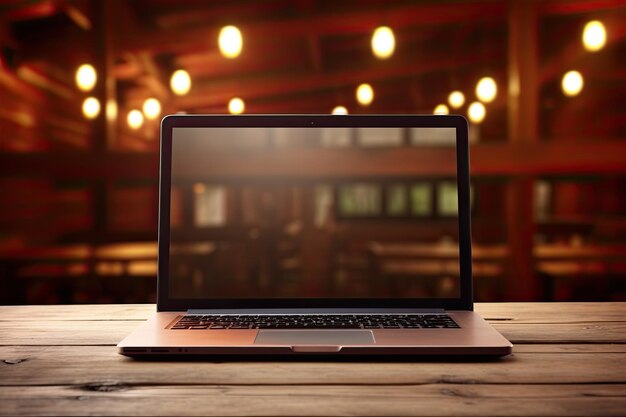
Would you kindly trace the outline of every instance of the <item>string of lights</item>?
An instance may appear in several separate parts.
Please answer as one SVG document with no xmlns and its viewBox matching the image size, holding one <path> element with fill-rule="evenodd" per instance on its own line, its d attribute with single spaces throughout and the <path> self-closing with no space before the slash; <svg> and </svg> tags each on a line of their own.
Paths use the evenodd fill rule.
<svg viewBox="0 0 626 417">
<path fill-rule="evenodd" d="M 493 102 L 497 96 L 498 89 L 496 79 L 486 75 L 477 82 L 474 91 L 477 100 L 469 103 L 463 91 L 455 90 L 447 96 L 447 104 L 439 103 L 434 107 L 433 114 L 440 115 L 450 114 L 451 109 L 459 112 L 467 102 L 467 116 L 472 124 L 481 124 L 488 114 L 485 105 Z M 218 36 L 218 45 L 220 53 L 227 59 L 237 59 L 243 51 L 244 40 L 240 28 L 230 25 L 222 28 Z M 374 30 L 371 39 L 371 50 L 376 59 L 385 60 L 392 58 L 396 48 L 396 41 L 394 31 L 389 26 L 380 26 Z M 154 120 L 160 116 L 162 109 L 161 104 L 157 98 L 151 97 L 144 101 L 142 109 L 130 109 L 127 115 L 127 125 L 134 130 L 141 128 L 145 119 Z M 602 49 L 606 45 L 607 35 L 604 24 L 597 20 L 587 22 L 583 30 L 582 43 L 586 51 L 594 53 Z M 580 94 L 584 86 L 584 76 L 577 70 L 569 70 L 562 76 L 561 85 L 564 96 L 574 97 Z M 76 85 L 80 91 L 88 93 L 93 90 L 98 80 L 97 73 L 93 66 L 87 63 L 79 66 L 76 72 Z M 176 69 L 170 77 L 170 89 L 177 96 L 187 95 L 192 89 L 191 75 L 184 69 Z M 355 90 L 356 101 L 363 107 L 371 106 L 375 98 L 374 87 L 368 83 L 360 83 Z M 82 109 L 84 116 L 88 119 L 95 119 L 100 115 L 101 105 L 98 99 L 89 95 L 83 102 Z M 227 107 L 230 114 L 243 114 L 247 105 L 241 97 L 235 97 L 229 100 Z M 338 104 L 331 113 L 337 115 L 349 114 L 346 105 Z"/>
</svg>

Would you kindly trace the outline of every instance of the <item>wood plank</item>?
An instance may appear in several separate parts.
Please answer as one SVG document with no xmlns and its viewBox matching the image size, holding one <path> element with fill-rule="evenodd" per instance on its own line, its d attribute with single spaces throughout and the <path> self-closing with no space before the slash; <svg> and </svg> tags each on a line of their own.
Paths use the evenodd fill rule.
<svg viewBox="0 0 626 417">
<path fill-rule="evenodd" d="M 110 320 L 119 320 L 126 321 L 145 320 L 152 314 L 156 312 L 156 306 L 153 304 L 94 304 L 92 305 L 56 305 L 52 306 L 40 305 L 4 306 L 0 306 L 0 326 L 2 321 L 47 321 L 74 320 L 78 321 L 83 320 L 101 321 Z"/>
<path fill-rule="evenodd" d="M 299 385 L 344 384 L 356 385 L 381 384 L 417 384 L 440 383 L 479 384 L 577 384 L 626 383 L 626 351 L 600 353 L 604 346 L 595 351 L 579 352 L 566 352 L 552 345 L 553 352 L 515 352 L 512 356 L 489 361 L 453 359 L 427 360 L 416 358 L 329 358 L 257 359 L 218 358 L 197 360 L 139 361 L 120 356 L 114 347 L 104 346 L 41 346 L 0 347 L 0 385 L 74 385 L 109 382 L 127 385 L 182 384 L 276 385 L 287 384 Z"/>
<path fill-rule="evenodd" d="M 565 323 L 608 322 L 626 322 L 626 302 L 612 302 L 594 303 L 584 302 L 554 303 L 475 303 L 475 310 L 489 321 L 529 324 L 536 323 Z M 120 304 L 108 305 L 103 304 L 99 305 L 9 306 L 0 306 L 0 321 L 39 321 L 43 319 L 50 320 L 144 320 L 157 310 L 154 304 Z"/>
<path fill-rule="evenodd" d="M 62 414 L 67 415 L 102 414 L 191 415 L 428 415 L 538 415 L 622 415 L 626 406 L 626 385 L 551 385 L 548 390 L 544 385 L 486 385 L 429 384 L 402 386 L 287 386 L 155 386 L 142 387 L 126 386 L 52 386 L 23 388 L 9 387 L 0 390 L 0 400 L 4 406 L 0 412 L 4 415 Z"/>
<path fill-rule="evenodd" d="M 488 320 L 500 321 L 504 319 L 516 323 L 569 323 L 617 321 L 622 322 L 626 321 L 626 302 L 612 302 L 594 303 L 576 302 L 574 303 L 475 303 L 475 310 Z"/>
<path fill-rule="evenodd" d="M 140 322 L 126 321 L 53 321 L 47 322 L 25 321 L 23 322 L 3 322 L 0 331 L 0 346 L 11 345 L 115 345 L 138 326 Z M 553 323 L 531 324 L 503 321 L 493 323 L 494 327 L 513 343 L 626 343 L 626 322 L 611 322 Z"/>
</svg>

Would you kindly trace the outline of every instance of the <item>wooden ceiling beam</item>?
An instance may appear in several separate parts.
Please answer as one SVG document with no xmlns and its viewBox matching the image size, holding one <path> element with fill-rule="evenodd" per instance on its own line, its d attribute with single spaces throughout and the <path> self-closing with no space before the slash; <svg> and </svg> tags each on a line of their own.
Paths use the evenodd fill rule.
<svg viewBox="0 0 626 417">
<path fill-rule="evenodd" d="M 551 81 L 560 76 L 577 64 L 583 57 L 587 57 L 590 53 L 585 50 L 581 42 L 582 30 L 581 25 L 581 32 L 577 33 L 572 42 L 567 42 L 565 48 L 559 53 L 552 56 L 547 62 L 543 64 L 540 73 L 540 84 L 544 84 Z M 626 39 L 626 26 L 623 22 L 626 16 L 623 12 L 616 15 L 609 15 L 604 21 L 608 34 L 605 49 Z"/>
<path fill-rule="evenodd" d="M 626 7 L 626 3 L 622 0 L 565 0 L 561 1 L 552 1 L 540 2 L 540 13 L 549 15 L 552 14 L 564 15 L 571 14 L 580 14 L 603 11 L 609 11 L 613 9 L 623 8 Z"/>
<path fill-rule="evenodd" d="M 450 25 L 462 23 L 504 19 L 505 5 L 498 2 L 482 2 L 478 3 L 444 3 L 401 6 L 382 10 L 378 8 L 366 10 L 356 10 L 337 13 L 328 12 L 291 18 L 273 19 L 264 19 L 260 21 L 241 22 L 240 26 L 244 39 L 270 38 L 279 39 L 310 36 L 314 34 L 318 36 L 344 34 L 358 34 L 369 33 L 377 26 L 384 23 L 398 29 L 405 27 L 443 25 Z M 191 51 L 196 48 L 205 49 L 211 40 L 216 43 L 219 27 L 212 24 L 208 26 L 195 26 L 174 31 L 152 30 L 139 30 L 135 33 L 128 33 L 123 44 L 118 45 L 123 50 L 130 51 L 145 50 L 158 53 L 177 51 L 186 48 Z"/>
<path fill-rule="evenodd" d="M 190 109 L 221 104 L 236 96 L 241 96 L 244 100 L 335 89 L 347 86 L 356 85 L 361 82 L 376 82 L 398 78 L 407 78 L 452 68 L 458 68 L 469 65 L 484 63 L 486 59 L 494 59 L 498 57 L 493 54 L 486 56 L 477 56 L 473 52 L 461 57 L 439 56 L 425 61 L 421 61 L 413 59 L 397 62 L 392 66 L 378 66 L 371 68 L 356 68 L 332 74 L 310 73 L 292 74 L 288 77 L 276 75 L 243 79 L 222 80 L 197 83 L 192 87 L 192 92 L 187 96 L 174 98 L 175 107 L 181 109 Z"/>
</svg>

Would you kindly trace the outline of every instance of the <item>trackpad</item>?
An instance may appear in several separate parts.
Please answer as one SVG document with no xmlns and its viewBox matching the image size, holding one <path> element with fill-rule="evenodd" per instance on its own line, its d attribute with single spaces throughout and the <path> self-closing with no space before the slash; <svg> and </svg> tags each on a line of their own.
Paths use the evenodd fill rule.
<svg viewBox="0 0 626 417">
<path fill-rule="evenodd" d="M 273 345 L 288 345 L 292 346 L 303 345 L 367 345 L 375 343 L 372 332 L 368 330 L 259 330 L 256 338 L 254 344 Z"/>
</svg>

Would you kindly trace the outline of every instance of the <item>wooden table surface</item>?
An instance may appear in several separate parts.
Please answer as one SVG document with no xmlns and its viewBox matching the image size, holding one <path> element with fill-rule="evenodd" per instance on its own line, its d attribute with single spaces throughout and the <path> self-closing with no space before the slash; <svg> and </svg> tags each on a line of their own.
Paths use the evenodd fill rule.
<svg viewBox="0 0 626 417">
<path fill-rule="evenodd" d="M 514 344 L 514 355 L 491 361 L 450 360 L 428 361 L 416 359 L 271 360 L 138 361 L 118 355 L 115 345 L 154 311 L 154 305 L 26 306 L 0 306 L 0 415 L 243 415 L 480 415 L 626 415 L 626 303 L 479 303 L 475 308 Z"/>
</svg>

